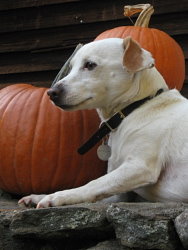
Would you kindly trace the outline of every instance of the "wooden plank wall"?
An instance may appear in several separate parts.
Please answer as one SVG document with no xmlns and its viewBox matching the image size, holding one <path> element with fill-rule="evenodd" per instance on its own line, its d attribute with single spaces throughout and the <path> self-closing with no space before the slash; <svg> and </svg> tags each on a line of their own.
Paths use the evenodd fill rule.
<svg viewBox="0 0 188 250">
<path fill-rule="evenodd" d="M 143 3 L 143 0 L 105 0 L 101 1 L 93 0 L 15 0 L 7 0 L 5 1 L 0 1 L 0 88 L 10 84 L 25 82 L 40 86 L 50 86 L 51 82 L 65 61 L 79 42 L 84 43 L 90 42 L 100 33 L 108 29 L 124 25 L 132 25 L 129 19 L 123 16 L 123 9 L 124 5 L 129 5 Z M 181 0 L 177 2 L 177 0 L 148 0 L 147 2 L 152 4 L 155 9 L 155 13 L 152 18 L 150 27 L 158 28 L 170 34 L 183 48 L 186 60 L 186 79 L 182 93 L 188 97 L 188 0 Z"/>
</svg>

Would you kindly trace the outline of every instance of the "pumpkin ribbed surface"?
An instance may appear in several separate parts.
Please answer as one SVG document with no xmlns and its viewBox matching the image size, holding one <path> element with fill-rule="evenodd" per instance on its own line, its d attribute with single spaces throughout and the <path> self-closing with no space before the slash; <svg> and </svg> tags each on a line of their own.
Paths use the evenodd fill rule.
<svg viewBox="0 0 188 250">
<path fill-rule="evenodd" d="M 66 112 L 61 110 L 51 103 L 46 93 L 47 88 L 39 88 L 24 84 L 17 84 L 0 90 L 0 188 L 12 193 L 22 194 L 39 193 L 50 193 L 55 191 L 77 187 L 86 183 L 106 173 L 106 164 L 98 159 L 96 153 L 96 147 L 82 157 L 77 152 L 77 148 L 98 128 L 99 120 L 96 111 L 84 111 Z"/>
</svg>

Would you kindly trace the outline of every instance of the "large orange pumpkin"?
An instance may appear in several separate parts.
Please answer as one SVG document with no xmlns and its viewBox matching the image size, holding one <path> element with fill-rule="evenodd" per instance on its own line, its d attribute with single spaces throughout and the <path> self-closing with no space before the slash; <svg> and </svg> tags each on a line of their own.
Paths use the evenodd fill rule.
<svg viewBox="0 0 188 250">
<path fill-rule="evenodd" d="M 17 84 L 0 90 L 0 188 L 6 191 L 19 194 L 42 193 L 48 193 L 63 189 L 67 189 L 77 187 L 84 184 L 93 179 L 97 178 L 106 173 L 106 164 L 98 159 L 96 153 L 96 147 L 82 157 L 77 152 L 77 148 L 97 129 L 99 122 L 96 111 L 87 111 L 65 112 L 61 110 L 51 103 L 46 93 L 46 88 L 39 88 L 26 84 Z"/>
<path fill-rule="evenodd" d="M 130 16 L 141 11 L 141 12 L 134 26 L 124 26 L 115 28 L 104 32 L 99 35 L 95 40 L 99 40 L 107 38 L 114 38 L 112 37 L 124 38 L 130 36 L 134 39 L 139 42 L 142 47 L 151 52 L 155 59 L 156 67 L 162 75 L 170 88 L 177 88 L 179 91 L 182 88 L 185 77 L 185 61 L 184 56 L 182 50 L 175 40 L 168 35 L 164 32 L 160 30 L 152 28 L 148 28 L 149 23 L 151 15 L 154 11 L 153 7 L 149 4 L 139 4 L 137 5 L 129 6 L 125 6 L 125 16 L 131 17 Z"/>
</svg>

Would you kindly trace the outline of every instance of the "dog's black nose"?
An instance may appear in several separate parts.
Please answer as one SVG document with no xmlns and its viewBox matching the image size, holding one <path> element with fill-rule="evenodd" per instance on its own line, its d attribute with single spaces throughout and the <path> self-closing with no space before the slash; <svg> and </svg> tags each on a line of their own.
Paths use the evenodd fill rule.
<svg viewBox="0 0 188 250">
<path fill-rule="evenodd" d="M 52 101 L 56 101 L 59 97 L 61 90 L 61 89 L 57 87 L 52 87 L 54 88 L 50 88 L 47 92 L 47 93 Z"/>
</svg>

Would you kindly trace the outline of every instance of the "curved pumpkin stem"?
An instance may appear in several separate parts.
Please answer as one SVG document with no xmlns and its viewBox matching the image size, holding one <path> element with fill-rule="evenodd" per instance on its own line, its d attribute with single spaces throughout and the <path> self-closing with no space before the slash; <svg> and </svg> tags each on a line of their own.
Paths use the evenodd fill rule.
<svg viewBox="0 0 188 250">
<path fill-rule="evenodd" d="M 152 13 L 153 15 L 154 10 L 153 6 L 149 4 L 140 4 L 136 5 L 130 5 L 124 6 L 124 14 L 125 16 L 130 17 L 135 14 L 138 13 L 140 13 L 134 25 L 135 26 L 144 27 L 148 27 L 149 25 L 150 20 Z"/>
</svg>

